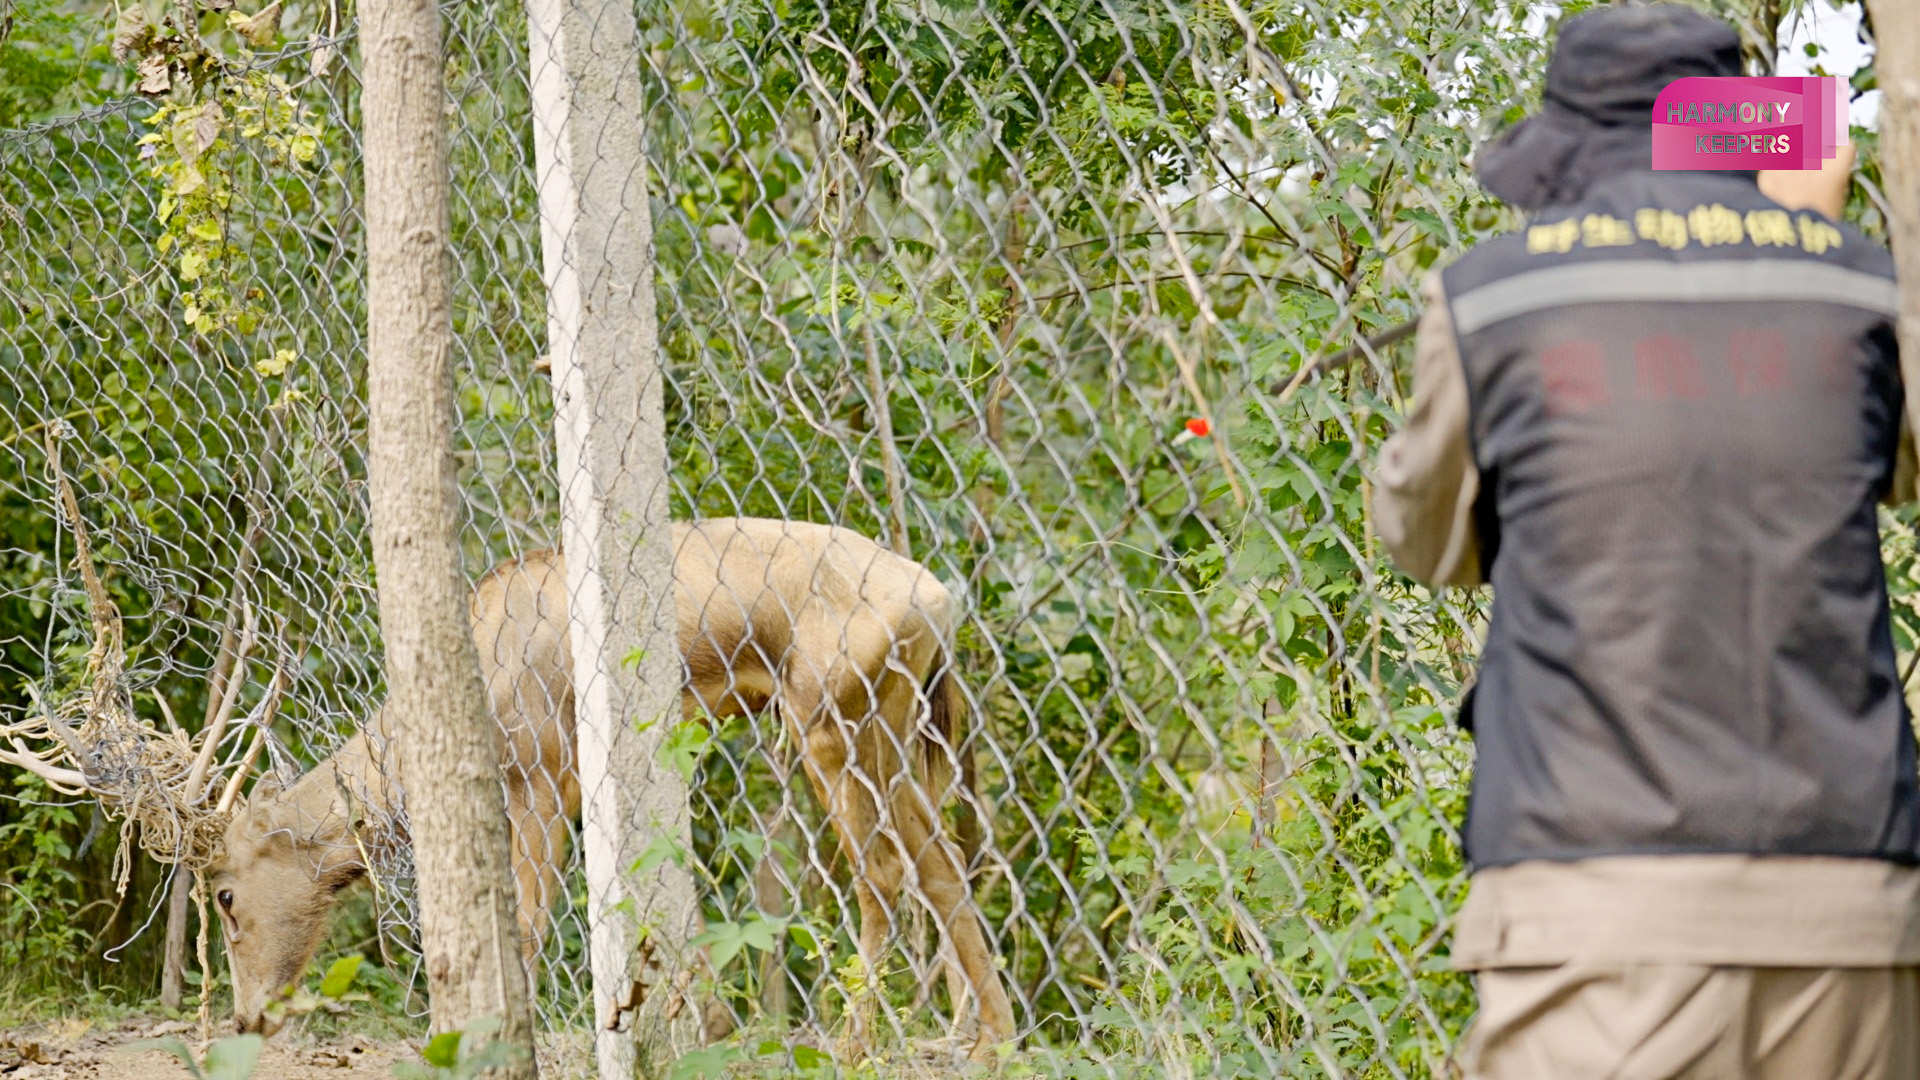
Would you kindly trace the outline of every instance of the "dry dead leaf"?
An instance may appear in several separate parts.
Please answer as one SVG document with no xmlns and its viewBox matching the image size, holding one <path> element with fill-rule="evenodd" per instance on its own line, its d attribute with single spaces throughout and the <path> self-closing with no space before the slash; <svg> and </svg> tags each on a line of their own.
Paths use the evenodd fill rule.
<svg viewBox="0 0 1920 1080">
<path fill-rule="evenodd" d="M 49 1023 L 48 1027 L 52 1040 L 56 1042 L 72 1042 L 93 1029 L 93 1022 L 89 1019 L 77 1016 L 68 1016 L 56 1019 Z"/>
<path fill-rule="evenodd" d="M 165 56 L 148 56 L 139 63 L 137 70 L 139 77 L 136 89 L 139 93 L 154 96 L 165 94 L 171 87 L 171 75 L 168 60 Z"/>
<path fill-rule="evenodd" d="M 218 138 L 226 120 L 224 112 L 218 102 L 214 101 L 207 104 L 193 123 L 192 131 L 196 147 L 195 156 L 206 151 Z"/>
<path fill-rule="evenodd" d="M 143 8 L 137 5 L 131 5 L 121 12 L 110 47 L 111 56 L 118 62 L 124 62 L 143 51 L 152 38 L 152 27 L 148 22 Z"/>
<path fill-rule="evenodd" d="M 249 18 L 237 20 L 232 24 L 234 29 L 254 47 L 259 48 L 271 45 L 278 34 L 283 5 L 280 0 L 276 1 Z"/>
</svg>

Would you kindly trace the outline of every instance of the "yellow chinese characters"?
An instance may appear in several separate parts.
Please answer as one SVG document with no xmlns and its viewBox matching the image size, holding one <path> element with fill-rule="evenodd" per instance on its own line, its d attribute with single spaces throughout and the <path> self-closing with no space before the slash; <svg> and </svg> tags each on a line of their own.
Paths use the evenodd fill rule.
<svg viewBox="0 0 1920 1080">
<path fill-rule="evenodd" d="M 1801 244 L 1804 250 L 1814 254 L 1821 254 L 1831 248 L 1841 247 L 1843 238 L 1839 230 L 1826 222 L 1802 215 L 1797 220 Z"/>
<path fill-rule="evenodd" d="M 1530 227 L 1527 232 L 1527 247 L 1530 254 L 1563 253 L 1571 250 L 1577 242 L 1583 247 L 1595 248 L 1632 245 L 1636 237 L 1629 223 L 1609 215 L 1593 213 L 1578 219 L 1571 218 L 1558 222 Z"/>
<path fill-rule="evenodd" d="M 1797 245 L 1810 254 L 1819 255 L 1843 245 L 1843 233 L 1832 224 L 1810 215 L 1795 216 L 1782 209 L 1766 209 L 1740 212 L 1718 203 L 1699 205 L 1683 213 L 1656 207 L 1635 210 L 1631 223 L 1601 212 L 1528 227 L 1525 242 L 1529 254 L 1565 254 L 1577 246 L 1590 249 L 1628 246 L 1642 240 L 1672 251 L 1684 250 L 1691 243 L 1712 247 L 1749 243 L 1757 247 L 1791 248 Z"/>
<path fill-rule="evenodd" d="M 1745 217 L 1746 232 L 1754 245 L 1789 247 L 1796 245 L 1795 226 L 1788 214 L 1781 210 L 1760 210 L 1747 213 Z"/>
<path fill-rule="evenodd" d="M 1563 253 L 1570 251 L 1580 236 L 1579 223 L 1571 218 L 1563 221 L 1530 227 L 1527 231 L 1527 249 L 1530 254 Z"/>
<path fill-rule="evenodd" d="M 1707 247 L 1740 243 L 1745 239 L 1745 235 L 1740 214 L 1717 203 L 1710 206 L 1697 206 L 1687 213 L 1688 233 L 1694 240 Z"/>
<path fill-rule="evenodd" d="M 1627 222 L 1604 214 L 1589 214 L 1581 219 L 1582 241 L 1585 247 L 1610 247 L 1631 245 L 1635 239 L 1634 232 Z"/>
<path fill-rule="evenodd" d="M 1682 215 L 1669 210 L 1647 208 L 1636 211 L 1635 222 L 1637 234 L 1641 239 L 1650 240 L 1669 250 L 1680 250 L 1687 246 L 1687 222 Z"/>
</svg>

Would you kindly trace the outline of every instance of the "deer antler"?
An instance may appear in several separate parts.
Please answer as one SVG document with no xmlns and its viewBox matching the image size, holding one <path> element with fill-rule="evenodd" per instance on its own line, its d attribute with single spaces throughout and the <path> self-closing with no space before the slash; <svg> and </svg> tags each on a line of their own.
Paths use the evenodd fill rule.
<svg viewBox="0 0 1920 1080">
<path fill-rule="evenodd" d="M 59 444 L 63 433 L 55 426 L 46 434 L 49 465 L 55 476 L 60 506 L 70 526 L 75 541 L 75 558 L 87 593 L 89 613 L 96 639 L 88 657 L 88 670 L 93 682 L 95 712 L 109 707 L 109 701 L 101 699 L 117 691 L 121 667 L 124 662 L 123 629 L 119 611 L 101 582 L 93 566 L 89 536 L 74 493 L 61 465 Z"/>
<path fill-rule="evenodd" d="M 0 750 L 0 763 L 13 765 L 39 776 L 58 792 L 68 795 L 84 794 L 88 787 L 84 776 L 79 771 L 53 765 L 34 753 L 16 737 L 9 740 L 15 749 L 11 752 Z"/>
<path fill-rule="evenodd" d="M 255 728 L 249 748 L 225 766 L 216 766 L 234 723 L 246 680 L 248 660 L 262 634 L 249 595 L 254 560 L 253 541 L 261 515 L 256 505 L 250 512 L 257 527 L 244 537 L 228 618 L 210 683 L 207 718 L 196 738 L 187 737 L 164 698 L 157 698 L 165 731 L 136 715 L 127 681 L 121 617 L 95 569 L 89 535 L 74 488 L 61 466 L 60 443 L 64 430 L 49 431 L 47 450 L 57 513 L 73 534 L 77 569 L 83 581 L 95 639 L 87 658 L 87 684 L 70 699 L 52 707 L 33 684 L 26 686 L 35 710 L 15 720 L 0 719 L 0 763 L 30 772 L 65 794 L 90 794 L 121 820 L 126 853 L 134 841 L 162 862 L 201 868 L 218 852 L 225 826 L 246 775 L 262 751 L 290 679 L 281 624 L 275 637 L 282 645 L 272 685 L 241 723 Z M 119 874 L 123 891 L 131 865 L 123 860 Z"/>
<path fill-rule="evenodd" d="M 222 816 L 229 814 L 246 777 L 265 746 L 268 732 L 277 714 L 278 705 L 284 693 L 287 682 L 286 666 L 283 662 L 276 664 L 275 678 L 262 702 L 248 715 L 247 724 L 254 727 L 255 735 L 245 755 L 237 762 L 216 806 L 215 813 Z"/>
<path fill-rule="evenodd" d="M 217 712 L 201 733 L 201 745 L 189 775 L 185 790 L 186 800 L 197 804 L 205 795 L 205 785 L 212 762 L 236 707 L 245 676 L 247 661 L 256 639 L 257 625 L 253 609 L 243 598 L 241 604 L 243 627 L 232 667 L 225 681 L 224 691 Z"/>
<path fill-rule="evenodd" d="M 63 751 L 79 761 L 79 741 L 70 728 L 61 723 L 31 683 L 26 683 L 25 690 L 39 711 L 38 723 L 25 722 L 0 726 L 0 730 L 13 748 L 12 752 L 0 751 L 0 762 L 16 766 L 41 777 L 63 794 L 75 795 L 84 793 L 89 787 L 85 775 L 78 770 L 54 765 L 49 758 Z M 34 751 L 23 741 L 23 737 L 39 740 L 56 740 L 56 748 L 50 751 Z"/>
</svg>

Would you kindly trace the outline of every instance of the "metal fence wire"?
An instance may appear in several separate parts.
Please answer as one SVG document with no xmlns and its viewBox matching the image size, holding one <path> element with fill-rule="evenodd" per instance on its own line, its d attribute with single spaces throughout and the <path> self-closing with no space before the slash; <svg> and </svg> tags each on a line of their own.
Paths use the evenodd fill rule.
<svg viewBox="0 0 1920 1080">
<path fill-rule="evenodd" d="M 1439 597 L 1392 572 L 1367 527 L 1365 460 L 1406 409 L 1409 350 L 1395 346 L 1276 395 L 1304 363 L 1414 315 L 1423 271 L 1513 220 L 1470 181 L 1471 148 L 1535 99 L 1557 5 L 1483 0 L 633 0 L 643 47 L 644 188 L 650 197 L 673 514 L 684 521 L 735 516 L 841 526 L 879 545 L 864 567 L 911 558 L 952 596 L 951 682 L 962 699 L 948 762 L 971 761 L 939 795 L 946 832 L 971 856 L 970 887 L 1016 1030 L 1015 1058 L 1056 1076 L 1415 1077 L 1442 1068 L 1472 1002 L 1467 981 L 1446 969 L 1445 916 L 1465 888 L 1457 834 L 1469 754 L 1448 718 L 1476 641 L 1479 596 Z M 365 277 L 352 12 L 303 0 L 261 11 L 196 0 L 212 75 L 187 78 L 183 48 L 138 20 L 114 26 L 129 93 L 78 115 L 0 135 L 0 724 L 86 692 L 96 630 L 56 486 L 71 482 L 96 566 L 124 621 L 124 693 L 156 732 L 197 732 L 218 713 L 220 655 L 254 625 L 222 765 L 269 725 L 267 764 L 285 778 L 328 756 L 378 709 L 382 678 L 365 483 Z M 795 726 L 776 709 L 673 723 L 665 755 L 689 782 L 708 1046 L 683 1057 L 680 1075 L 810 1075 L 838 1054 L 861 1002 L 879 1005 L 865 1056 L 900 1075 L 945 1075 L 973 1038 L 973 1001 L 953 1001 L 921 875 L 908 872 L 877 972 L 858 965 L 860 876 L 812 786 Z M 561 531 L 524 10 L 510 0 L 444 4 L 466 564 L 472 576 L 557 544 Z M 585 1076 L 594 1021 L 578 843 L 570 843 L 535 969 L 544 1068 Z M 323 953 L 375 952 L 421 1011 L 405 846 L 388 845 Z M 777 671 L 791 659 L 768 636 L 732 661 Z M 129 902 L 154 934 L 164 904 L 149 878 Z M 832 607 L 855 573 L 786 599 Z M 54 796 L 24 775 L 4 789 L 27 803 Z M 277 669 L 286 681 L 274 715 L 261 708 Z"/>
</svg>

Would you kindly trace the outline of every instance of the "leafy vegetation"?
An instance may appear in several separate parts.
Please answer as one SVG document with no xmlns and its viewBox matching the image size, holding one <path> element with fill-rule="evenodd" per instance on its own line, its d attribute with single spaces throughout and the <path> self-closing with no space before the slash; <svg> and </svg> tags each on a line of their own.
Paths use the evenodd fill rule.
<svg viewBox="0 0 1920 1080">
<path fill-rule="evenodd" d="M 1456 833 L 1471 754 L 1446 717 L 1470 661 L 1480 597 L 1438 598 L 1393 573 L 1370 537 L 1363 464 L 1405 409 L 1404 369 L 1393 352 L 1277 397 L 1264 391 L 1310 358 L 1413 315 L 1420 274 L 1515 220 L 1474 186 L 1465 165 L 1475 142 L 1535 101 L 1553 21 L 1586 6 L 1486 0 L 858 3 L 847 0 L 642 0 L 640 14 L 660 330 L 676 512 L 829 520 L 903 545 L 965 598 L 959 651 L 990 846 L 975 879 L 1026 1034 L 1006 1070 L 1053 1076 L 1397 1076 L 1433 1070 L 1472 1008 L 1468 984 L 1446 968 L 1445 915 L 1465 889 Z M 273 616 L 273 646 L 293 667 L 277 762 L 294 769 L 323 755 L 378 703 L 381 687 L 363 492 L 363 298 L 352 42 L 332 5 L 286 2 L 269 34 L 259 9 L 148 7 L 136 27 L 98 7 L 20 0 L 0 55 L 0 129 L 96 109 L 0 140 L 0 379 L 0 577 L 0 710 L 77 686 L 89 626 L 44 477 L 46 438 L 63 435 L 141 692 L 192 728 L 207 709 L 206 677 L 241 596 Z M 945 1034 L 924 925 L 900 927 L 925 956 L 869 973 L 853 957 L 847 874 L 776 723 L 676 726 L 665 764 L 695 782 L 694 846 L 647 853 L 686 861 L 703 883 L 710 990 L 734 1015 L 736 1034 L 681 1060 L 675 1075 L 839 1075 L 824 1035 L 861 994 L 880 994 L 902 1040 Z M 546 340 L 521 7 L 474 3 L 445 7 L 468 568 L 557 538 L 550 391 L 531 369 Z M 157 983 L 161 868 L 120 858 L 89 805 L 0 777 L 0 969 L 17 995 L 80 984 L 137 999 Z M 339 927 L 330 951 L 381 950 L 360 975 L 384 1013 L 410 1008 L 404 859 Z M 584 1028 L 584 886 L 574 879 L 542 959 L 542 1015 L 552 1029 Z M 1912 652 L 1919 588 L 1909 516 L 1886 530 L 1901 651 Z M 474 1032 L 429 1053 L 431 1076 L 470 1075 L 495 1050 Z M 912 1075 L 907 1040 L 880 1069 Z M 1850 213 L 1874 231 L 1878 213 L 1862 193 Z"/>
</svg>

